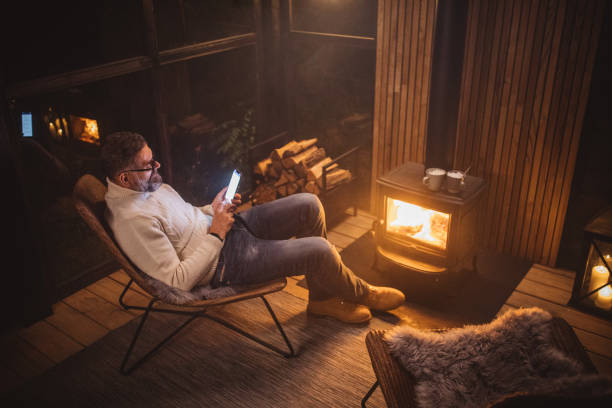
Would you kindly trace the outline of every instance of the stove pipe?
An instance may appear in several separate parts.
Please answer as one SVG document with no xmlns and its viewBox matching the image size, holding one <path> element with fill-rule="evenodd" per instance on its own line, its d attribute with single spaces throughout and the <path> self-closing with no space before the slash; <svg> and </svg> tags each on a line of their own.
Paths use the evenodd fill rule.
<svg viewBox="0 0 612 408">
<path fill-rule="evenodd" d="M 455 149 L 459 100 L 461 84 L 467 19 L 468 0 L 439 0 L 434 39 L 427 131 L 427 140 L 425 164 L 425 168 L 436 167 L 447 169 L 452 169 Z"/>
</svg>

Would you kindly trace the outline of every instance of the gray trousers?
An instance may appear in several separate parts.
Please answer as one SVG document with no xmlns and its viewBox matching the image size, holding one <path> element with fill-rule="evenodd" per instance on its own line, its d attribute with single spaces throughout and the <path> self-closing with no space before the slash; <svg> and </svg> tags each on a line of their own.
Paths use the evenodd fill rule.
<svg viewBox="0 0 612 408">
<path fill-rule="evenodd" d="M 358 277 L 343 263 L 335 247 L 326 240 L 327 234 L 324 210 L 317 196 L 309 193 L 296 194 L 254 207 L 237 215 L 245 222 L 237 219 L 226 237 L 222 251 L 223 272 L 218 272 L 211 282 L 213 286 L 253 284 L 288 276 L 305 275 L 309 291 L 309 300 L 323 300 L 336 296 L 349 301 L 360 301 L 366 295 L 367 283 Z"/>
</svg>

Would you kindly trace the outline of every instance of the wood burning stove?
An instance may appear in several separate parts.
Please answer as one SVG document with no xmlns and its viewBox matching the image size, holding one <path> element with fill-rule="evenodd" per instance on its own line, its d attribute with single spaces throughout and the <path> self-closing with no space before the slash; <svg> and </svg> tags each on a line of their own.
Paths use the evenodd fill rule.
<svg viewBox="0 0 612 408">
<path fill-rule="evenodd" d="M 454 274 L 462 269 L 474 269 L 479 225 L 479 217 L 482 194 L 486 186 L 483 179 L 471 176 L 465 176 L 465 184 L 460 192 L 455 194 L 447 192 L 444 183 L 440 191 L 431 191 L 423 184 L 424 168 L 422 164 L 409 162 L 378 178 L 377 183 L 380 192 L 378 220 L 375 227 L 376 247 L 376 267 L 380 266 L 381 262 L 398 266 L 403 270 L 434 277 L 445 277 Z"/>
</svg>

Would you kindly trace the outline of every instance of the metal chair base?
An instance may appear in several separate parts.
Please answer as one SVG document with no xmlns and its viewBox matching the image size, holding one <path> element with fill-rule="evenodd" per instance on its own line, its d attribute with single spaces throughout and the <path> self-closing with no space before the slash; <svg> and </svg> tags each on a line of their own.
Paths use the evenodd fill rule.
<svg viewBox="0 0 612 408">
<path fill-rule="evenodd" d="M 129 375 L 139 366 L 190 323 L 197 318 L 205 317 L 218 323 L 230 329 L 287 358 L 295 357 L 296 353 L 269 303 L 263 295 L 259 296 L 263 301 L 268 311 L 272 317 L 289 351 L 287 352 L 261 339 L 218 317 L 206 314 L 206 309 L 200 310 L 193 312 L 156 308 L 152 306 L 158 299 L 151 299 L 147 307 L 124 304 L 123 298 L 133 280 L 130 280 L 120 296 L 119 302 L 124 309 L 131 309 L 144 310 L 144 313 L 126 353 L 124 357 L 119 371 L 125 375 Z M 156 312 L 174 314 L 187 315 L 191 316 L 186 321 L 161 341 L 143 356 L 129 367 L 127 365 L 130 356 L 138 339 L 145 322 L 149 316 L 151 312 Z"/>
<path fill-rule="evenodd" d="M 377 380 L 373 385 L 368 391 L 364 397 L 361 402 L 361 406 L 362 408 L 366 408 L 366 403 L 367 401 L 379 385 L 379 383 Z"/>
</svg>

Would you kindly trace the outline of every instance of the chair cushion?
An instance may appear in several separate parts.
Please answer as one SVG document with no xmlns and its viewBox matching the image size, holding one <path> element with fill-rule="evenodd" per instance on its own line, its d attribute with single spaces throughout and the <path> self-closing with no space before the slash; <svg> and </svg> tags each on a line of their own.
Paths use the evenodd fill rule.
<svg viewBox="0 0 612 408">
<path fill-rule="evenodd" d="M 551 314 L 537 308 L 511 310 L 488 324 L 468 326 L 437 333 L 421 331 L 408 326 L 400 326 L 390 331 L 385 337 L 391 353 L 415 379 L 415 395 L 418 406 L 426 407 L 430 406 L 443 407 L 459 406 L 466 407 L 482 407 L 499 400 L 505 396 L 517 393 L 558 393 L 570 389 L 588 392 L 596 381 L 604 381 L 604 387 L 612 391 L 612 384 L 608 379 L 584 377 L 591 370 L 552 345 Z"/>
</svg>

